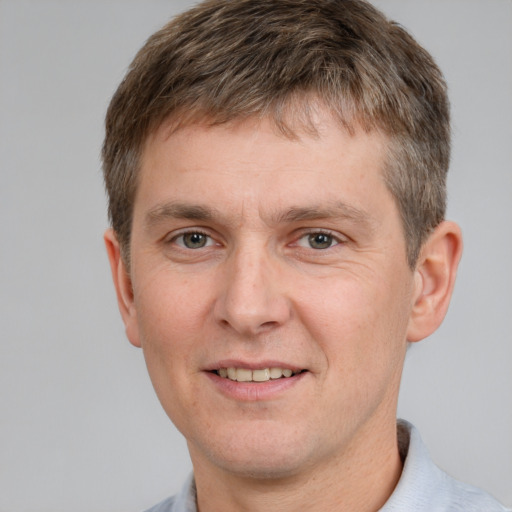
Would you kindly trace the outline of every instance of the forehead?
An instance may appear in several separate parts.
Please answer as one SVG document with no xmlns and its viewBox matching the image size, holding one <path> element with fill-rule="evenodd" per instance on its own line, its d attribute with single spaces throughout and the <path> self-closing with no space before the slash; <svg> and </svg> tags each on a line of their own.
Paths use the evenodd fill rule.
<svg viewBox="0 0 512 512">
<path fill-rule="evenodd" d="M 384 167 L 386 154 L 391 138 L 379 128 L 361 123 L 350 112 L 352 108 L 347 107 L 347 114 L 334 113 L 330 107 L 311 95 L 302 99 L 288 100 L 280 111 L 270 111 L 269 115 L 236 116 L 232 119 L 225 120 L 222 115 L 216 117 L 200 111 L 187 113 L 177 112 L 167 118 L 148 134 L 142 146 L 141 155 L 141 168 L 147 168 L 156 147 L 171 146 L 179 152 L 180 157 L 185 156 L 188 146 L 193 145 L 196 141 L 204 147 L 204 152 L 211 152 L 209 141 L 214 134 L 217 142 L 224 138 L 236 137 L 239 151 L 246 151 L 251 148 L 258 152 L 260 147 L 266 147 L 269 142 L 285 154 L 295 144 L 299 147 L 315 141 L 327 145 L 334 139 L 343 139 L 343 144 L 338 146 L 340 158 L 346 158 L 350 149 L 365 146 L 365 153 L 377 157 L 381 162 L 380 167 Z M 265 154 L 260 152 L 261 158 L 265 159 Z M 242 137 L 245 141 L 241 146 Z M 199 157 L 201 152 L 194 154 Z"/>
<path fill-rule="evenodd" d="M 230 204 L 238 197 L 246 206 L 255 203 L 278 206 L 282 200 L 288 198 L 290 208 L 300 208 L 303 202 L 318 208 L 322 204 L 344 203 L 355 211 L 366 187 L 369 196 L 378 199 L 376 192 L 382 191 L 384 183 L 383 176 L 388 139 L 378 131 L 367 132 L 358 127 L 353 132 L 346 130 L 326 111 L 315 113 L 314 125 L 299 128 L 285 135 L 271 118 L 257 118 L 241 119 L 218 125 L 199 123 L 178 126 L 171 120 L 165 122 L 148 137 L 143 151 L 137 196 L 152 210 L 171 200 L 203 200 L 217 204 L 228 195 Z"/>
<path fill-rule="evenodd" d="M 315 92 L 292 94 L 275 103 L 269 103 L 264 112 L 260 111 L 250 115 L 236 109 L 217 112 L 210 112 L 200 107 L 180 108 L 174 111 L 162 120 L 158 119 L 143 139 L 142 156 L 148 144 L 164 140 L 183 130 L 198 133 L 209 128 L 221 127 L 234 131 L 246 128 L 254 130 L 260 127 L 270 128 L 275 135 L 294 142 L 307 137 L 318 138 L 327 130 L 337 129 L 348 134 L 361 133 L 377 133 L 382 140 L 388 140 L 388 136 L 384 133 L 380 123 L 366 118 L 358 113 L 358 108 L 351 99 L 347 98 L 340 105 L 340 101 L 332 102 Z"/>
</svg>

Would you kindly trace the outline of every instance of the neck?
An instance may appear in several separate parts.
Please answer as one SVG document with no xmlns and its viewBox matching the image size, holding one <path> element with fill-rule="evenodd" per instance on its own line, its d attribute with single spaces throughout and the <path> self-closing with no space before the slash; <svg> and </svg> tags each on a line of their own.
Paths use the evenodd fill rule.
<svg viewBox="0 0 512 512">
<path fill-rule="evenodd" d="M 310 510 L 311 512 L 340 511 L 376 512 L 383 506 L 393 491 L 401 475 L 402 466 L 397 443 L 396 425 L 394 421 L 385 432 L 380 426 L 379 432 L 372 431 L 364 433 L 366 438 L 363 443 L 359 435 L 344 452 L 342 457 L 335 457 L 323 463 L 280 478 L 253 478 L 228 472 L 210 464 L 193 464 L 197 491 L 199 512 L 214 512 L 220 510 L 224 512 L 267 512 L 272 509 L 287 512 L 299 510 Z"/>
</svg>

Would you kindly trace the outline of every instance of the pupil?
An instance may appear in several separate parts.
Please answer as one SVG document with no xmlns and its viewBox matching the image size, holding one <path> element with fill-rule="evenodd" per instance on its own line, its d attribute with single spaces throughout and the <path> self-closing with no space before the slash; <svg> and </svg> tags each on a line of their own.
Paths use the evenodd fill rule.
<svg viewBox="0 0 512 512">
<path fill-rule="evenodd" d="M 316 249 L 321 249 L 330 248 L 332 241 L 332 236 L 320 233 L 316 233 L 318 234 L 313 234 L 309 236 L 309 242 L 311 246 Z"/>
<path fill-rule="evenodd" d="M 189 248 L 199 248 L 204 246 L 206 242 L 206 236 L 200 233 L 192 233 L 184 236 L 184 241 L 185 245 Z"/>
</svg>

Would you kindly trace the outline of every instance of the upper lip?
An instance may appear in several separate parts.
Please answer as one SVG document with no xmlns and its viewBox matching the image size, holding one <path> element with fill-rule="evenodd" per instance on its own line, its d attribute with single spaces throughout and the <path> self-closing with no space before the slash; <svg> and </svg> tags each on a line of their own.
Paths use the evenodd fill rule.
<svg viewBox="0 0 512 512">
<path fill-rule="evenodd" d="M 274 360 L 252 361 L 251 362 L 232 359 L 224 359 L 226 360 L 221 360 L 205 367 L 204 371 L 215 371 L 224 368 L 239 368 L 251 370 L 255 370 L 269 368 L 278 368 L 289 369 L 295 372 L 301 371 L 305 368 L 292 363 Z"/>
</svg>

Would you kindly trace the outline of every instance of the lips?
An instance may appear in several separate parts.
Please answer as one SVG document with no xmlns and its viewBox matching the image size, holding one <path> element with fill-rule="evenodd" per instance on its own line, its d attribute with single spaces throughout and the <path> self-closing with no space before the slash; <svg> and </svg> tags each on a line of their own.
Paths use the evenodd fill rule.
<svg viewBox="0 0 512 512">
<path fill-rule="evenodd" d="M 281 399 L 285 394 L 298 386 L 309 373 L 308 369 L 303 369 L 299 366 L 274 360 L 248 362 L 244 360 L 225 359 L 217 362 L 203 370 L 203 374 L 207 377 L 217 391 L 229 399 L 242 403 L 261 402 L 261 401 L 270 402 Z"/>
<path fill-rule="evenodd" d="M 231 366 L 229 367 L 222 367 L 215 371 L 216 374 L 223 378 L 229 379 L 233 381 L 242 382 L 266 382 L 272 380 L 283 379 L 291 377 L 301 372 L 301 370 L 293 370 L 290 368 L 286 368 L 274 366 L 256 369 L 240 368 Z"/>
</svg>

